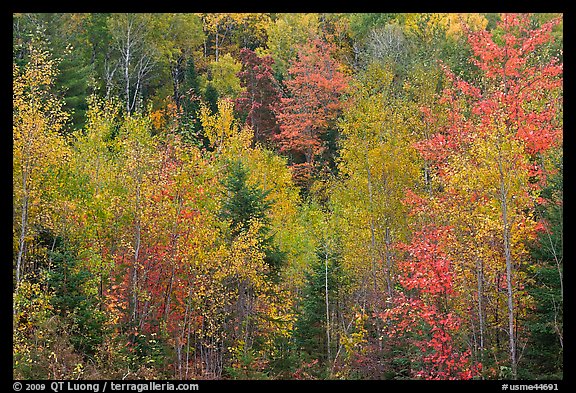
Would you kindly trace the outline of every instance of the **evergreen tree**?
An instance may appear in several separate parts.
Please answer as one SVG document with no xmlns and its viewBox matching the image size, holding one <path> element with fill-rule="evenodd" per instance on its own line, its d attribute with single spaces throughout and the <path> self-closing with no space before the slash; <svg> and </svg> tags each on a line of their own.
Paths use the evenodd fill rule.
<svg viewBox="0 0 576 393">
<path fill-rule="evenodd" d="M 317 253 L 317 259 L 313 261 L 309 271 L 305 275 L 305 282 L 299 307 L 299 311 L 294 330 L 295 345 L 302 355 L 302 360 L 306 363 L 317 361 L 322 367 L 317 373 L 321 374 L 326 367 L 330 367 L 338 346 L 338 340 L 334 333 L 334 328 L 337 324 L 335 316 L 339 308 L 339 300 L 345 286 L 345 278 L 339 262 L 339 256 L 322 250 Z"/>
<path fill-rule="evenodd" d="M 89 23 L 88 16 L 81 14 L 60 13 L 41 15 L 46 27 L 46 38 L 49 43 L 50 51 L 55 58 L 59 60 L 57 76 L 54 83 L 64 100 L 64 109 L 71 114 L 67 131 L 77 130 L 83 128 L 86 121 L 87 99 L 89 92 L 89 82 L 92 69 L 90 48 L 84 44 L 87 39 L 87 32 L 86 27 Z"/>
<path fill-rule="evenodd" d="M 247 232 L 253 222 L 256 220 L 261 224 L 258 234 L 261 246 L 265 254 L 265 260 L 274 276 L 277 274 L 285 259 L 285 255 L 277 246 L 273 241 L 274 235 L 270 233 L 270 220 L 267 214 L 272 205 L 272 201 L 266 199 L 271 191 L 265 191 L 258 187 L 248 183 L 249 175 L 249 171 L 240 160 L 228 161 L 228 174 L 223 183 L 225 189 L 225 193 L 222 207 L 220 215 L 222 219 L 230 220 L 230 234 L 231 238 L 236 238 L 242 233 Z"/>
<path fill-rule="evenodd" d="M 92 285 L 94 278 L 93 274 L 83 266 L 74 251 L 62 245 L 62 238 L 57 238 L 56 247 L 50 254 L 53 265 L 48 272 L 48 284 L 55 295 L 50 299 L 56 313 L 60 315 L 70 335 L 70 341 L 78 353 L 93 356 L 96 352 L 104 337 L 103 326 L 105 319 L 105 315 L 99 308 L 96 285 Z"/>
<path fill-rule="evenodd" d="M 219 96 L 217 91 L 213 84 L 210 82 L 208 82 L 204 94 L 204 98 L 207 102 L 209 107 L 212 112 L 212 113 L 216 113 L 218 110 L 217 104 Z"/>
<path fill-rule="evenodd" d="M 530 316 L 528 324 L 531 335 L 531 344 L 526 348 L 525 367 L 520 368 L 526 378 L 546 379 L 551 378 L 562 378 L 563 370 L 563 216 L 563 187 L 562 162 L 557 164 L 558 172 L 550 179 L 549 184 L 541 193 L 542 203 L 537 211 L 544 222 L 544 226 L 535 242 L 531 246 L 531 253 L 536 263 L 534 270 L 535 280 L 528 290 L 535 300 L 535 308 Z"/>
<path fill-rule="evenodd" d="M 198 146 L 208 145 L 208 141 L 203 139 L 202 125 L 199 117 L 201 92 L 199 83 L 199 79 L 194 59 L 191 55 L 187 60 L 185 64 L 184 76 L 182 86 L 183 95 L 180 102 L 182 111 L 182 120 L 180 123 L 180 132 L 186 141 L 189 141 Z"/>
<path fill-rule="evenodd" d="M 86 122 L 86 112 L 88 108 L 87 100 L 88 94 L 88 79 L 91 69 L 90 64 L 85 64 L 84 60 L 70 52 L 69 55 L 63 58 L 59 65 L 59 74 L 56 79 L 56 83 L 62 90 L 64 97 L 64 107 L 71 115 L 71 127 L 74 129 L 82 129 Z"/>
</svg>

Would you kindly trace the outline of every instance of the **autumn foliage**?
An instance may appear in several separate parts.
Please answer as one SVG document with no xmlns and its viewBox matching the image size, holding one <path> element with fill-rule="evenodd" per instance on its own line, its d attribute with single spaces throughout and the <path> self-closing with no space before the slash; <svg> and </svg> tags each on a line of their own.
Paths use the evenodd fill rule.
<svg viewBox="0 0 576 393">
<path fill-rule="evenodd" d="M 563 379 L 563 18 L 561 14 L 370 14 L 255 14 L 251 13 L 149 14 L 19 14 L 13 14 L 13 375 L 15 379 L 182 379 L 338 379 L 417 380 Z"/>
<path fill-rule="evenodd" d="M 272 66 L 274 62 L 271 56 L 259 57 L 254 51 L 244 48 L 240 53 L 243 69 L 238 75 L 242 86 L 247 89 L 236 100 L 236 105 L 238 112 L 243 114 L 246 119 L 246 124 L 253 128 L 255 141 L 261 142 L 269 144 L 274 138 L 279 131 L 275 112 L 281 100 L 281 92 L 278 84 L 273 75 Z"/>
<path fill-rule="evenodd" d="M 477 375 L 482 366 L 473 362 L 470 358 L 470 350 L 460 351 L 459 334 L 462 323 L 460 316 L 451 310 L 451 300 L 463 295 L 456 292 L 454 283 L 455 277 L 454 263 L 445 251 L 453 240 L 450 228 L 437 228 L 430 226 L 414 233 L 411 244 L 402 244 L 397 247 L 407 252 L 410 258 L 401 261 L 399 282 L 406 291 L 395 298 L 393 306 L 380 315 L 391 327 L 384 330 L 391 337 L 410 337 L 410 341 L 418 350 L 412 359 L 416 367 L 412 372 L 414 377 L 428 379 L 469 379 Z"/>
<path fill-rule="evenodd" d="M 282 98 L 278 111 L 278 118 L 280 125 L 280 133 L 275 137 L 281 152 L 288 154 L 291 158 L 292 166 L 297 182 L 307 183 L 318 169 L 317 166 L 323 163 L 319 159 L 326 149 L 323 139 L 330 127 L 334 127 L 334 121 L 342 108 L 341 97 L 344 93 L 348 85 L 348 77 L 340 70 L 337 62 L 330 57 L 331 47 L 320 40 L 315 40 L 309 44 L 299 47 L 297 60 L 292 63 L 288 71 L 289 79 L 285 81 L 287 92 L 287 97 Z"/>
</svg>

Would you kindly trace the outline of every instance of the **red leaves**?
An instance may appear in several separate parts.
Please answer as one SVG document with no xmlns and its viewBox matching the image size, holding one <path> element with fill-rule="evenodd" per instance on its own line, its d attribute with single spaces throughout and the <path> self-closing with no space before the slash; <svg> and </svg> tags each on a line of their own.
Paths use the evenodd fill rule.
<svg viewBox="0 0 576 393">
<path fill-rule="evenodd" d="M 537 232 L 544 232 L 548 230 L 549 223 L 544 221 L 538 221 L 534 229 Z"/>
<path fill-rule="evenodd" d="M 300 160 L 295 162 L 302 165 L 302 160 L 310 166 L 314 166 L 315 158 L 323 152 L 324 148 L 322 144 L 321 137 L 327 130 L 330 123 L 334 120 L 341 108 L 340 97 L 348 86 L 348 78 L 338 70 L 338 64 L 330 56 L 330 47 L 320 40 L 316 40 L 309 46 L 303 46 L 299 49 L 298 60 L 294 62 L 289 70 L 290 78 L 284 82 L 288 89 L 289 96 L 281 99 L 281 103 L 277 115 L 280 125 L 280 132 L 275 138 L 280 147 L 280 151 L 290 153 L 294 156 L 301 156 Z"/>
<path fill-rule="evenodd" d="M 467 130 L 464 128 L 457 129 L 449 129 L 446 134 L 442 133 L 436 133 L 429 138 L 415 143 L 414 146 L 426 160 L 435 163 L 440 169 L 449 156 L 454 153 L 455 149 L 459 149 L 459 141 L 463 141 Z"/>
<path fill-rule="evenodd" d="M 474 55 L 473 60 L 483 73 L 485 80 L 481 90 L 469 83 L 458 79 L 452 72 L 445 71 L 449 85 L 444 91 L 442 101 L 449 105 L 447 115 L 448 122 L 440 132 L 419 143 L 418 147 L 423 156 L 437 167 L 439 180 L 443 180 L 442 166 L 448 157 L 458 160 L 460 150 L 465 158 L 469 158 L 468 147 L 487 142 L 489 152 L 506 145 L 494 145 L 495 141 L 511 139 L 521 142 L 524 151 L 506 151 L 508 162 L 515 164 L 513 171 L 521 171 L 532 178 L 542 179 L 546 175 L 538 165 L 529 166 L 523 163 L 534 162 L 527 156 L 534 156 L 549 149 L 561 140 L 561 123 L 557 120 L 561 100 L 553 91 L 561 86 L 561 67 L 555 58 L 543 65 L 533 61 L 534 51 L 549 40 L 552 23 L 535 30 L 530 29 L 528 16 L 520 15 L 505 15 L 496 31 L 471 33 L 468 38 Z M 428 340 L 421 343 L 421 348 L 427 349 L 424 361 L 430 366 L 419 372 L 419 376 L 427 378 L 444 377 L 458 375 L 463 378 L 469 378 L 482 368 L 466 366 L 467 353 L 458 354 L 455 346 L 451 341 L 460 323 L 459 318 L 454 314 L 433 308 L 444 294 L 453 294 L 451 265 L 443 250 L 442 245 L 448 246 L 452 238 L 427 230 L 426 237 L 418 232 L 410 245 L 405 248 L 411 257 L 400 281 L 406 288 L 416 292 L 425 308 L 418 311 L 420 316 L 431 328 Z M 506 276 L 502 273 L 496 279 L 496 290 L 504 292 L 508 289 Z M 478 192 L 469 196 L 475 204 L 484 203 L 486 198 Z M 522 290 L 523 282 L 513 282 L 517 290 Z M 527 225 L 526 219 L 520 219 L 518 226 Z M 413 212 L 422 209 L 423 204 L 414 206 Z M 543 225 L 536 225 L 536 230 L 543 230 Z M 529 192 L 526 187 L 518 192 Z M 445 195 L 449 195 L 450 190 L 444 190 Z M 475 161 L 470 159 L 468 166 Z M 499 30 L 500 37 L 494 33 Z"/>
<path fill-rule="evenodd" d="M 186 209 L 182 209 L 180 213 L 180 219 L 183 221 L 189 221 L 193 219 L 199 215 L 199 214 L 198 210 L 194 209 L 190 210 Z"/>
<path fill-rule="evenodd" d="M 246 115 L 246 123 L 254 128 L 255 140 L 260 141 L 270 141 L 278 131 L 277 119 L 274 111 L 280 105 L 281 93 L 279 86 L 273 75 L 272 70 L 273 59 L 270 56 L 258 57 L 256 53 L 250 49 L 244 48 L 240 53 L 243 69 L 238 75 L 242 86 L 247 89 L 236 99 L 236 109 Z"/>
<path fill-rule="evenodd" d="M 485 192 L 485 187 L 460 179 L 471 174 L 461 168 L 479 168 L 478 176 L 497 175 L 496 158 L 506 163 L 506 176 L 519 176 L 529 180 L 515 191 L 515 195 L 522 196 L 522 201 L 529 200 L 530 186 L 535 190 L 541 189 L 547 174 L 541 167 L 539 155 L 562 141 L 561 104 L 562 67 L 554 57 L 546 65 L 536 59 L 534 52 L 551 39 L 552 22 L 538 29 L 532 29 L 526 15 L 505 15 L 497 30 L 468 33 L 475 63 L 480 69 L 483 77 L 482 84 L 461 80 L 444 65 L 444 70 L 448 83 L 438 101 L 447 109 L 441 123 L 432 116 L 433 108 L 420 108 L 426 125 L 438 123 L 436 129 L 415 145 L 434 175 L 433 180 L 444 187 L 441 195 L 422 197 L 410 191 L 406 193 L 405 203 L 410 206 L 410 214 L 418 220 L 425 218 L 425 223 L 459 222 L 443 216 L 442 207 L 449 206 L 457 210 L 458 204 L 469 200 L 475 205 L 489 205 L 493 197 Z M 411 243 L 399 246 L 408 255 L 397 263 L 400 274 L 398 281 L 406 293 L 397 297 L 394 306 L 380 316 L 395 328 L 387 330 L 388 335 L 410 339 L 417 353 L 412 359 L 417 377 L 431 379 L 471 378 L 482 369 L 472 362 L 464 340 L 459 341 L 458 332 L 462 320 L 451 300 L 461 296 L 453 282 L 457 278 L 454 266 L 455 250 L 461 250 L 465 244 L 458 244 L 463 232 L 476 230 L 473 223 L 462 223 L 455 235 L 446 227 L 417 223 L 424 226 L 414 233 Z M 523 235 L 523 240 L 532 240 L 532 234 L 546 229 L 542 223 L 534 225 L 526 215 L 516 218 L 516 230 Z M 507 275 L 499 270 L 492 283 L 494 291 L 507 292 Z M 512 284 L 517 291 L 523 291 L 525 283 L 517 276 L 512 276 Z M 494 157 L 496 150 L 502 155 Z M 460 183 L 468 187 L 459 188 Z"/>
<path fill-rule="evenodd" d="M 410 244 L 401 244 L 399 248 L 408 252 L 410 258 L 399 261 L 400 276 L 398 281 L 407 290 L 413 291 L 413 298 L 409 298 L 401 292 L 395 298 L 393 306 L 379 316 L 388 322 L 387 334 L 391 337 L 403 337 L 407 335 L 422 355 L 413 359 L 414 364 L 421 364 L 414 372 L 414 377 L 429 379 L 471 379 L 480 369 L 472 363 L 469 350 L 460 353 L 454 339 L 462 322 L 459 316 L 447 309 L 440 309 L 438 305 L 445 304 L 449 296 L 458 296 L 453 287 L 453 275 L 452 262 L 445 250 L 449 243 L 453 241 L 450 228 L 429 226 L 415 233 Z"/>
<path fill-rule="evenodd" d="M 409 338 L 421 355 L 413 354 L 413 364 L 421 366 L 415 368 L 413 376 L 417 378 L 432 379 L 472 379 L 481 369 L 481 364 L 473 363 L 470 358 L 471 354 L 469 350 L 459 351 L 453 337 L 457 334 L 461 323 L 460 318 L 449 312 L 440 312 L 432 302 L 427 302 L 417 299 L 408 299 L 402 294 L 395 298 L 394 307 L 390 308 L 379 316 L 389 323 L 386 331 L 389 337 Z"/>
<path fill-rule="evenodd" d="M 462 80 L 457 80 L 456 83 L 456 88 L 460 90 L 463 93 L 469 96 L 477 99 L 481 98 L 481 93 L 480 89 L 474 86 L 473 85 Z"/>
<path fill-rule="evenodd" d="M 415 233 L 412 242 L 408 245 L 400 245 L 399 249 L 403 249 L 409 253 L 411 259 L 402 262 L 400 269 L 404 274 L 400 281 L 403 286 L 408 289 L 418 289 L 420 293 L 433 295 L 440 294 L 453 294 L 451 260 L 443 251 L 445 244 L 449 241 L 450 231 L 445 228 L 427 228 L 423 230 Z"/>
<path fill-rule="evenodd" d="M 562 64 L 558 64 L 558 58 L 552 57 L 545 65 L 540 61 L 534 62 L 535 53 L 540 47 L 552 40 L 551 30 L 561 19 L 553 20 L 536 29 L 531 29 L 529 16 L 521 14 L 504 14 L 497 28 L 491 31 L 469 32 L 468 38 L 473 54 L 473 62 L 482 70 L 487 80 L 481 88 L 457 78 L 445 65 L 443 68 L 449 83 L 441 98 L 441 102 L 449 105 L 448 122 L 441 132 L 446 137 L 446 141 L 437 134 L 419 143 L 418 147 L 424 158 L 433 162 L 440 168 L 448 155 L 454 153 L 449 149 L 458 149 L 473 141 L 472 138 L 484 138 L 488 135 L 504 133 L 504 137 L 521 141 L 526 154 L 533 156 L 546 151 L 560 142 L 562 138 L 562 126 L 558 116 L 562 101 L 561 94 L 557 95 L 553 92 L 562 87 Z M 471 116 L 465 114 L 465 107 L 470 107 Z"/>
<path fill-rule="evenodd" d="M 304 379 L 311 379 L 311 375 L 307 372 L 304 370 L 309 370 L 319 362 L 319 359 L 315 359 L 308 363 L 303 363 L 302 366 L 297 369 L 292 375 L 293 379 L 301 380 Z"/>
<path fill-rule="evenodd" d="M 535 108 L 531 101 L 543 99 L 548 91 L 561 87 L 562 79 L 562 65 L 557 65 L 557 58 L 552 58 L 549 63 L 542 66 L 527 66 L 530 58 L 538 47 L 552 40 L 551 30 L 560 20 L 555 19 L 534 30 L 529 29 L 530 19 L 525 15 L 505 14 L 498 27 L 504 31 L 502 45 L 494 44 L 493 33 L 484 32 L 470 33 L 469 39 L 478 66 L 485 71 L 488 78 L 497 79 L 494 85 L 497 89 L 475 104 L 472 110 L 475 115 L 487 118 L 496 115 L 508 121 L 510 137 L 515 136 L 525 143 L 527 154 L 535 154 L 547 150 L 559 139 L 561 132 L 554 124 L 558 109 L 553 105 L 541 105 Z M 456 88 L 466 93 L 466 86 L 457 81 Z"/>
</svg>

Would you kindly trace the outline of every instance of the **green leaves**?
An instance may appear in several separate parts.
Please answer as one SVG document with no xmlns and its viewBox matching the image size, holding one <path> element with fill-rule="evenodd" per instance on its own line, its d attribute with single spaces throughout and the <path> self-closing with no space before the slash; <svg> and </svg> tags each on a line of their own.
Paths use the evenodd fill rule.
<svg viewBox="0 0 576 393">
<path fill-rule="evenodd" d="M 251 186 L 247 184 L 248 176 L 248 171 L 243 165 L 241 161 L 229 161 L 226 166 L 228 174 L 223 183 L 225 195 L 220 217 L 225 220 L 229 220 L 232 236 L 235 237 L 242 232 L 246 232 L 253 221 L 258 221 L 264 224 L 268 221 L 267 210 L 271 207 L 272 202 L 265 199 L 271 191 L 264 191 L 260 188 Z"/>
</svg>

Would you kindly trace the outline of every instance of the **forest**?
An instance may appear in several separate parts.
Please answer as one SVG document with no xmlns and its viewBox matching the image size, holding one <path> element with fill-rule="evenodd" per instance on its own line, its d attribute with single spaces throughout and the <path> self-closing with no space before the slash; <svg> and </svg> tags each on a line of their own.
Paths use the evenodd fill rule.
<svg viewBox="0 0 576 393">
<path fill-rule="evenodd" d="M 563 13 L 13 13 L 13 178 L 12 359 L 13 379 L 328 380 L 563 380 Z"/>
</svg>

